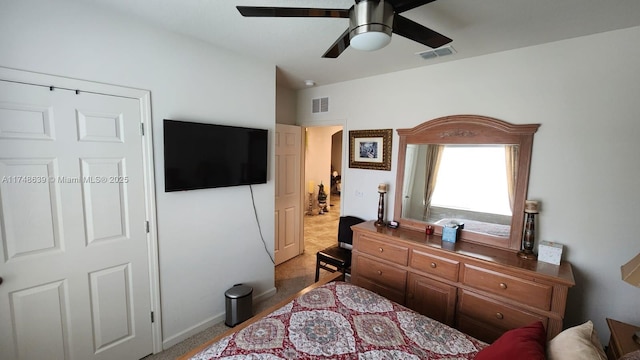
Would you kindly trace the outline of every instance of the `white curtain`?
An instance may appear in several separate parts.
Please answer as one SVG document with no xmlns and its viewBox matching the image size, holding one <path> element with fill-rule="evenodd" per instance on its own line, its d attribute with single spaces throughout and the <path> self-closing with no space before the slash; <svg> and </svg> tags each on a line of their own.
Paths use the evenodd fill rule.
<svg viewBox="0 0 640 360">
<path fill-rule="evenodd" d="M 424 199 L 424 205 L 423 220 L 426 221 L 430 215 L 430 211 L 431 201 L 436 184 L 438 172 L 444 148 L 444 145 L 432 144 L 427 146 L 426 163 L 426 167 Z"/>
<path fill-rule="evenodd" d="M 506 169 L 507 183 L 509 202 L 512 213 L 514 209 L 515 193 L 516 184 L 518 173 L 519 145 L 506 145 L 505 149 Z"/>
<path fill-rule="evenodd" d="M 403 182 L 402 205 L 402 217 L 407 217 L 410 213 L 411 195 L 413 191 L 416 168 L 418 162 L 418 158 L 417 154 L 419 145 L 415 144 L 407 144 L 406 148 L 405 163 L 405 169 Z"/>
</svg>

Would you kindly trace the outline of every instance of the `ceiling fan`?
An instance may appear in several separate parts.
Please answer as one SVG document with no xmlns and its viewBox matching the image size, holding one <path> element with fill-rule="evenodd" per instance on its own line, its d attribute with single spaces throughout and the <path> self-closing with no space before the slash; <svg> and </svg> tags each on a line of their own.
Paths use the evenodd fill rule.
<svg viewBox="0 0 640 360">
<path fill-rule="evenodd" d="M 351 46 L 356 49 L 369 51 L 383 48 L 390 42 L 392 32 L 435 49 L 452 41 L 452 39 L 398 14 L 429 3 L 436 0 L 355 0 L 355 4 L 349 9 L 298 8 L 286 7 L 270 7 L 236 6 L 240 13 L 246 17 L 315 17 L 346 18 L 350 19 L 349 27 L 324 54 L 323 58 L 337 58 L 347 47 Z"/>
</svg>

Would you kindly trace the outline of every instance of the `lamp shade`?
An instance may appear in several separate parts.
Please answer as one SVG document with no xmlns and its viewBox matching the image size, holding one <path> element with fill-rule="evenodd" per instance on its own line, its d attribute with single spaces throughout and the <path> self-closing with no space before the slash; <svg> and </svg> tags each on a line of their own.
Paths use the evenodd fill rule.
<svg viewBox="0 0 640 360">
<path fill-rule="evenodd" d="M 636 287 L 640 287 L 640 254 L 635 256 L 635 257 L 625 264 L 621 266 L 621 271 L 622 279 L 626 282 Z"/>
</svg>

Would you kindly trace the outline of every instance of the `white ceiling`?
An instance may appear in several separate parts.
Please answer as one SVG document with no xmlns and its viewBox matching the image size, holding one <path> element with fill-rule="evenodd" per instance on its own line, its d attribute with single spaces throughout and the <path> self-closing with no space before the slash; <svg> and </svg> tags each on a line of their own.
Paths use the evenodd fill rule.
<svg viewBox="0 0 640 360">
<path fill-rule="evenodd" d="M 451 46 L 457 51 L 454 55 L 425 61 L 415 54 L 431 48 L 394 34 L 390 45 L 375 52 L 363 52 L 348 48 L 336 59 L 325 59 L 320 57 L 348 27 L 348 19 L 320 18 L 244 18 L 237 12 L 235 5 L 338 8 L 348 9 L 354 2 L 349 0 L 81 0 L 130 14 L 148 22 L 178 33 L 190 36 L 253 58 L 258 58 L 277 65 L 278 85 L 297 89 L 305 87 L 304 80 L 313 80 L 318 85 L 323 85 L 476 56 L 640 25 L 640 0 L 439 0 L 401 14 L 453 39 Z M 598 52 L 598 44 L 593 44 L 594 52 Z M 637 42 L 628 46 L 639 46 Z"/>
</svg>

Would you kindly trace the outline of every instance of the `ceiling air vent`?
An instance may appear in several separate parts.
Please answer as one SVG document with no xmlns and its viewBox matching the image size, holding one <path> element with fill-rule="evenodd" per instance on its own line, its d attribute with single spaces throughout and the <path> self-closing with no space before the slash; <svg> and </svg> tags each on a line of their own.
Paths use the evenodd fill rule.
<svg viewBox="0 0 640 360">
<path fill-rule="evenodd" d="M 329 98 L 327 97 L 322 97 L 324 98 L 320 98 L 312 99 L 312 113 L 315 113 L 328 112 L 329 106 Z"/>
<path fill-rule="evenodd" d="M 416 54 L 426 60 L 438 57 L 447 56 L 456 53 L 455 49 L 451 46 L 445 46 L 436 49 L 422 52 Z"/>
</svg>

